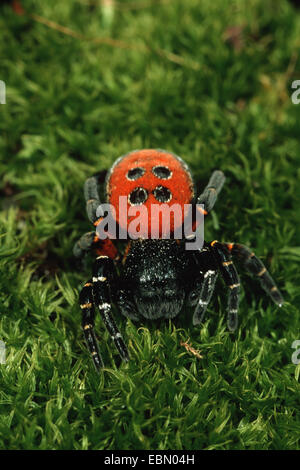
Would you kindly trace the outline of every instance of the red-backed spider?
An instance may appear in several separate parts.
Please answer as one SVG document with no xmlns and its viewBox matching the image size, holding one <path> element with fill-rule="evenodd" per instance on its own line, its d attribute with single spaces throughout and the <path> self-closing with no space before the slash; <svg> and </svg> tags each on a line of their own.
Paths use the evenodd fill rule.
<svg viewBox="0 0 300 470">
<path fill-rule="evenodd" d="M 238 258 L 246 270 L 258 277 L 263 288 L 277 305 L 283 305 L 283 298 L 263 263 L 246 247 L 238 243 L 204 242 L 202 249 L 189 251 L 185 249 L 185 239 L 180 240 L 163 238 L 130 240 L 121 256 L 110 239 L 100 240 L 95 230 L 83 235 L 74 247 L 74 256 L 79 257 L 94 247 L 97 257 L 94 263 L 92 277 L 84 286 L 80 294 L 80 306 L 83 316 L 82 323 L 85 339 L 97 370 L 104 366 L 94 331 L 95 308 L 98 309 L 106 327 L 121 357 L 125 362 L 129 358 L 127 348 L 112 316 L 112 304 L 116 305 L 122 314 L 135 321 L 143 319 L 172 318 L 177 316 L 185 305 L 194 306 L 193 325 L 199 324 L 202 320 L 215 288 L 219 272 L 228 288 L 227 322 L 229 330 L 236 330 L 240 290 L 239 277 L 233 262 L 233 258 Z M 151 204 L 199 204 L 203 204 L 205 215 L 211 211 L 226 179 L 221 171 L 214 171 L 204 191 L 197 197 L 194 193 L 194 185 L 188 166 L 177 156 L 164 150 L 143 149 L 131 152 L 119 158 L 108 172 L 106 178 L 106 192 L 107 202 L 118 208 L 119 196 L 127 196 L 128 207 L 136 205 L 150 208 Z M 100 204 L 99 193 L 99 177 L 93 176 L 86 181 L 84 188 L 88 217 L 96 228 L 102 219 L 97 216 L 97 209 Z M 116 222 L 121 226 L 121 221 L 117 218 Z M 177 229 L 173 223 L 172 230 Z M 151 218 L 147 221 L 151 224 Z"/>
</svg>

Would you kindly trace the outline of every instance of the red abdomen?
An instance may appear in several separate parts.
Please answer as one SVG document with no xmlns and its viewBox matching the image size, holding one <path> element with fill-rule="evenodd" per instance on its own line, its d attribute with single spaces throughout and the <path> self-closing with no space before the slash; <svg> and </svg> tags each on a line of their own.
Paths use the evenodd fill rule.
<svg viewBox="0 0 300 470">
<path fill-rule="evenodd" d="M 157 225 L 157 217 L 153 218 L 152 205 L 158 206 L 167 205 L 176 209 L 176 218 L 171 211 L 170 218 L 170 230 L 172 234 L 176 228 L 183 223 L 184 213 L 184 205 L 192 202 L 194 194 L 193 180 L 188 166 L 177 156 L 164 150 L 146 149 L 133 151 L 119 158 L 112 167 L 107 176 L 106 184 L 107 200 L 116 209 L 116 219 L 120 227 L 126 230 L 137 216 L 141 222 L 141 238 L 146 237 L 143 227 L 147 227 L 149 237 L 154 221 Z M 127 212 L 133 207 L 140 210 L 136 216 L 122 217 L 122 209 L 126 197 Z M 163 236 L 162 221 L 159 222 L 160 232 L 159 236 Z M 182 218 L 178 217 L 178 209 L 181 209 Z M 120 206 L 120 196 L 123 196 L 123 205 Z M 147 211 L 141 209 L 142 205 Z"/>
</svg>

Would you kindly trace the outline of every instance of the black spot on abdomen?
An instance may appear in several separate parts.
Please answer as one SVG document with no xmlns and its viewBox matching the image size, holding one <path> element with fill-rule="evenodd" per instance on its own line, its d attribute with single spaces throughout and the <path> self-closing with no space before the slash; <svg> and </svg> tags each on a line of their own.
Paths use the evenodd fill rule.
<svg viewBox="0 0 300 470">
<path fill-rule="evenodd" d="M 145 189 L 141 187 L 137 187 L 131 192 L 128 198 L 129 203 L 132 205 L 141 205 L 145 203 L 148 198 L 148 193 Z"/>
<path fill-rule="evenodd" d="M 172 195 L 171 191 L 167 188 L 163 186 L 158 186 L 154 189 L 153 194 L 157 201 L 162 202 L 168 202 L 172 199 Z"/>
</svg>

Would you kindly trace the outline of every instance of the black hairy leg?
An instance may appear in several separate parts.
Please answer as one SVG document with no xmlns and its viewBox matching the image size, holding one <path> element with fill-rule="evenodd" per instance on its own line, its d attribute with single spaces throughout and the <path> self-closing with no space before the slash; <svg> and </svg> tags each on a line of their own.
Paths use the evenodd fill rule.
<svg viewBox="0 0 300 470">
<path fill-rule="evenodd" d="M 98 220 L 97 213 L 97 208 L 101 203 L 99 195 L 99 189 L 98 176 L 96 175 L 87 179 L 84 185 L 84 195 L 86 203 L 86 209 L 89 220 L 94 224 Z"/>
<path fill-rule="evenodd" d="M 203 192 L 201 194 L 197 199 L 197 204 L 203 204 L 205 212 L 208 213 L 212 210 L 216 202 L 218 196 L 223 186 L 225 181 L 225 177 L 222 171 L 218 170 L 213 172 L 209 181 Z"/>
<path fill-rule="evenodd" d="M 240 283 L 238 274 L 231 257 L 230 253 L 225 245 L 217 241 L 213 241 L 210 245 L 213 254 L 219 267 L 219 269 L 225 283 L 229 289 L 228 293 L 227 316 L 227 324 L 230 331 L 235 331 L 238 325 L 238 312 L 240 292 Z"/>
<path fill-rule="evenodd" d="M 115 281 L 117 277 L 113 260 L 107 256 L 99 256 L 94 263 L 92 280 L 93 284 L 93 292 L 94 302 L 99 311 L 105 326 L 114 342 L 115 345 L 122 359 L 127 360 L 129 359 L 129 355 L 121 334 L 118 329 L 112 315 L 112 306 L 111 289 L 116 290 Z"/>
<path fill-rule="evenodd" d="M 262 287 L 265 291 L 277 305 L 281 307 L 283 305 L 284 301 L 283 297 L 270 274 L 260 259 L 256 256 L 254 252 L 247 247 L 243 245 L 236 243 L 224 243 L 223 245 L 231 252 L 232 256 L 239 260 L 244 268 L 250 273 L 258 278 Z"/>
<path fill-rule="evenodd" d="M 93 359 L 94 365 L 98 371 L 104 365 L 98 347 L 98 343 L 94 331 L 94 326 L 95 306 L 99 311 L 100 315 L 118 351 L 121 358 L 126 361 L 129 359 L 127 348 L 123 340 L 122 336 L 117 327 L 111 312 L 112 308 L 111 289 L 115 288 L 114 282 L 116 277 L 115 268 L 112 260 L 107 256 L 99 256 L 94 263 L 93 274 L 93 278 L 85 284 L 80 294 L 79 301 L 83 316 L 82 324 L 86 342 Z"/>
<path fill-rule="evenodd" d="M 213 294 L 215 288 L 215 284 L 218 276 L 217 270 L 212 268 L 206 271 L 203 276 L 203 280 L 199 298 L 193 315 L 193 324 L 196 325 L 202 322 L 203 318 L 208 306 Z"/>
<path fill-rule="evenodd" d="M 79 300 L 80 307 L 82 312 L 82 326 L 87 347 L 91 354 L 95 368 L 98 370 L 104 366 L 102 358 L 98 346 L 98 342 L 94 330 L 94 321 L 95 313 L 93 295 L 93 284 L 90 279 L 84 286 L 80 293 Z"/>
</svg>

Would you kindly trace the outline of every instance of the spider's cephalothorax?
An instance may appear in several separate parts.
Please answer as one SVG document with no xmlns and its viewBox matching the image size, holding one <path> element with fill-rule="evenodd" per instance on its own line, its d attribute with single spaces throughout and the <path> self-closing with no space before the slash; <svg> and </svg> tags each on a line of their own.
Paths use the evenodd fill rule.
<svg viewBox="0 0 300 470">
<path fill-rule="evenodd" d="M 103 364 L 94 331 L 95 308 L 99 310 L 104 323 L 114 342 L 123 360 L 128 360 L 128 352 L 125 344 L 112 316 L 112 304 L 116 305 L 122 314 L 135 321 L 144 319 L 172 318 L 178 315 L 186 304 L 194 307 L 193 321 L 194 325 L 201 323 L 213 293 L 219 272 L 228 288 L 227 321 L 230 331 L 236 330 L 240 287 L 239 278 L 232 258 L 237 258 L 248 271 L 259 278 L 262 286 L 278 306 L 283 305 L 283 299 L 273 280 L 261 261 L 246 247 L 237 243 L 204 242 L 203 248 L 189 251 L 185 249 L 185 239 L 179 240 L 173 236 L 179 222 L 173 218 L 170 224 L 171 236 L 167 239 L 161 231 L 156 239 L 149 238 L 152 223 L 150 207 L 154 204 L 176 204 L 183 208 L 185 204 L 202 204 L 204 215 L 208 214 L 212 209 L 225 180 L 223 172 L 215 170 L 204 190 L 197 198 L 188 166 L 178 156 L 163 150 L 144 149 L 131 152 L 119 158 L 108 172 L 105 185 L 107 201 L 115 207 L 118 214 L 120 196 L 126 196 L 128 208 L 134 206 L 145 206 L 147 210 L 147 223 L 148 231 L 138 239 L 129 241 L 121 254 L 110 239 L 100 240 L 95 231 L 84 234 L 74 246 L 74 254 L 78 257 L 93 248 L 97 256 L 93 269 L 92 277 L 84 286 L 80 294 L 80 305 L 83 316 L 82 325 L 87 345 L 92 355 L 96 369 L 102 368 Z M 97 208 L 101 203 L 99 197 L 99 176 L 95 175 L 86 181 L 84 188 L 88 217 L 95 227 L 103 220 L 97 216 Z M 123 230 L 127 229 L 128 220 L 124 221 L 117 214 L 116 222 Z"/>
</svg>

